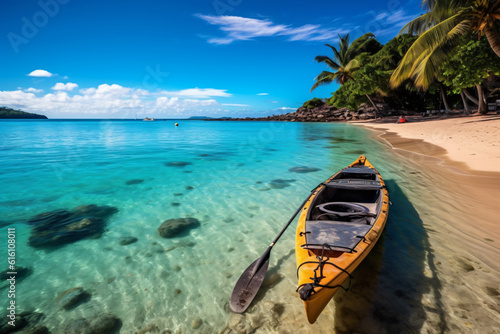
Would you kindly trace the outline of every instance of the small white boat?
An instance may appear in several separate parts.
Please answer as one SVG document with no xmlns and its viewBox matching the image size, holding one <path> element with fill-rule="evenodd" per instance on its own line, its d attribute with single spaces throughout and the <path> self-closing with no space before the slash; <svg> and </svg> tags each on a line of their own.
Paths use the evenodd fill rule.
<svg viewBox="0 0 500 334">
<path fill-rule="evenodd" d="M 153 118 L 146 117 L 142 120 L 145 121 L 155 121 L 155 119 Z"/>
</svg>

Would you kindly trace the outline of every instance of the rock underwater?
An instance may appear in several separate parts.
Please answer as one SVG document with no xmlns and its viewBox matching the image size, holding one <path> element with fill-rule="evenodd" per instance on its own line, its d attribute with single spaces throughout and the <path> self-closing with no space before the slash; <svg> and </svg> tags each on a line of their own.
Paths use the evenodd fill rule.
<svg viewBox="0 0 500 334">
<path fill-rule="evenodd" d="M 179 218 L 177 219 L 170 219 L 165 221 L 158 229 L 160 235 L 165 238 L 171 238 L 184 231 L 190 229 L 195 228 L 200 226 L 199 220 L 194 218 Z"/>
<path fill-rule="evenodd" d="M 26 223 L 32 226 L 31 233 L 28 242 L 29 245 L 36 248 L 51 247 L 59 246 L 75 242 L 85 238 L 99 238 L 105 230 L 106 223 L 109 217 L 118 212 L 117 208 L 109 206 L 87 205 L 77 207 L 70 211 L 64 210 L 56 210 L 36 215 Z"/>
</svg>

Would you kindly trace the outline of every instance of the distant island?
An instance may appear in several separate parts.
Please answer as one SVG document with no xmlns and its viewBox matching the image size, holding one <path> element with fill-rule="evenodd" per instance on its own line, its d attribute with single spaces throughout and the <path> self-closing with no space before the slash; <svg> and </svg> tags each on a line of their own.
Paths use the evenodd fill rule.
<svg viewBox="0 0 500 334">
<path fill-rule="evenodd" d="M 19 110 L 12 109 L 7 107 L 0 107 L 0 119 L 48 119 L 46 116 L 33 113 L 30 113 Z"/>
</svg>

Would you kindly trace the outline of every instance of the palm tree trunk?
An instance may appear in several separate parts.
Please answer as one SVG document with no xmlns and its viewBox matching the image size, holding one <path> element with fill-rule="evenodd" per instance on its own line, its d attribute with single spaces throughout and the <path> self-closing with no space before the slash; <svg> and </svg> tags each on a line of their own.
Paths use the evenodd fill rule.
<svg viewBox="0 0 500 334">
<path fill-rule="evenodd" d="M 379 109 L 373 101 L 368 94 L 365 94 L 365 95 L 371 103 L 376 110 L 376 115 L 377 113 L 376 117 L 379 116 L 381 115 L 379 114 L 381 114 Z"/>
<path fill-rule="evenodd" d="M 446 111 L 451 111 L 451 108 L 450 108 L 448 103 L 446 94 L 444 88 L 444 86 L 441 82 L 440 85 L 440 89 L 441 95 L 445 108 Z"/>
<path fill-rule="evenodd" d="M 471 95 L 467 89 L 463 89 L 462 91 L 467 98 L 472 102 L 477 105 L 479 105 L 479 100 L 477 99 L 472 95 Z"/>
<path fill-rule="evenodd" d="M 465 111 L 465 114 L 468 115 L 470 114 L 470 109 L 468 105 L 467 100 L 465 96 L 464 91 L 466 89 L 464 89 L 460 91 L 460 93 L 463 103 Z"/>
<path fill-rule="evenodd" d="M 483 90 L 481 85 L 479 84 L 476 85 L 478 91 L 479 103 L 478 111 L 482 114 L 486 114 L 488 111 L 488 106 L 485 104 L 483 96 Z"/>
<path fill-rule="evenodd" d="M 484 30 L 485 34 L 490 45 L 494 52 L 500 57 L 500 37 L 494 26 L 486 26 Z"/>
</svg>

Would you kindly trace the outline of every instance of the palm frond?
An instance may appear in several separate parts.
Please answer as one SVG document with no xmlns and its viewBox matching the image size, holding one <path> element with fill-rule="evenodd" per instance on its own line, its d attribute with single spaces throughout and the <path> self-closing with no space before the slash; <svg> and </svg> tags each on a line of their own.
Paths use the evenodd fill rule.
<svg viewBox="0 0 500 334">
<path fill-rule="evenodd" d="M 411 75 L 415 85 L 418 89 L 427 90 L 432 82 L 439 77 L 443 66 L 451 57 L 454 49 L 457 45 L 458 38 L 468 28 L 469 24 L 467 21 L 462 21 L 449 32 L 446 37 L 444 42 L 431 49 L 426 50 L 415 62 Z"/>
<path fill-rule="evenodd" d="M 425 13 L 406 24 L 400 31 L 399 34 L 400 35 L 407 33 L 413 35 L 418 35 L 425 31 L 434 25 L 435 23 L 431 13 Z"/>
<path fill-rule="evenodd" d="M 319 63 L 323 63 L 330 67 L 333 70 L 337 70 L 341 67 L 329 57 L 320 55 L 315 57 L 315 61 L 316 61 Z"/>
<path fill-rule="evenodd" d="M 324 85 L 332 83 L 333 81 L 337 79 L 340 73 L 338 72 L 334 73 L 326 71 L 322 71 L 315 79 L 316 81 L 315 83 L 310 90 L 311 93 L 314 89 L 315 89 L 321 85 Z"/>
<path fill-rule="evenodd" d="M 439 23 L 422 34 L 413 44 L 407 52 L 391 77 L 390 82 L 391 87 L 395 88 L 401 85 L 408 78 L 412 77 L 412 73 L 419 65 L 419 63 L 415 61 L 425 59 L 422 58 L 423 54 L 436 49 L 440 45 L 448 42 L 450 38 L 454 37 L 467 31 L 466 25 L 459 23 L 464 20 L 461 12 Z"/>
<path fill-rule="evenodd" d="M 327 46 L 331 48 L 334 54 L 335 58 L 337 62 L 340 66 L 344 66 L 345 65 L 344 62 L 343 58 L 344 58 L 341 53 L 341 52 L 338 51 L 337 48 L 329 44 L 325 44 L 325 46 Z"/>
</svg>

